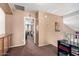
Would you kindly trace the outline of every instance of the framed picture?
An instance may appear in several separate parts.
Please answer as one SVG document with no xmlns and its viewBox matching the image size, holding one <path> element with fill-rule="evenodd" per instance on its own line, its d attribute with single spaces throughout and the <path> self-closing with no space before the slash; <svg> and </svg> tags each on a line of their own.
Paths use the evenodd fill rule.
<svg viewBox="0 0 79 59">
<path fill-rule="evenodd" d="M 57 22 L 55 22 L 55 32 L 60 32 L 60 24 Z"/>
</svg>

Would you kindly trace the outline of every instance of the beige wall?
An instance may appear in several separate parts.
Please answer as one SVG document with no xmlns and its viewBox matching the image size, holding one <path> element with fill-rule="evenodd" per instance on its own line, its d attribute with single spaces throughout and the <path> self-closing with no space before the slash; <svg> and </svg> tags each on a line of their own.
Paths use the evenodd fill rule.
<svg viewBox="0 0 79 59">
<path fill-rule="evenodd" d="M 63 17 L 52 14 L 44 12 L 39 12 L 38 16 L 39 22 L 39 46 L 41 46 L 51 44 L 55 46 L 57 46 L 57 40 L 62 40 L 64 38 L 64 34 L 63 33 L 65 32 L 74 33 L 74 30 L 73 30 L 67 26 L 68 25 L 63 24 Z M 55 32 L 55 22 L 58 22 L 60 26 L 60 32 Z M 46 18 L 45 19 L 45 17 L 46 17 Z"/>
<path fill-rule="evenodd" d="M 63 32 L 63 18 L 59 16 L 48 13 L 44 12 L 39 12 L 39 46 L 47 45 L 48 44 L 53 44 L 51 45 L 57 46 L 57 40 L 64 38 L 63 37 L 62 30 Z M 60 30 L 62 31 L 58 32 L 55 32 L 55 21 L 59 22 L 60 26 Z M 47 16 L 47 18 L 44 17 Z"/>
<path fill-rule="evenodd" d="M 36 12 L 34 11 L 26 11 L 25 13 L 25 17 L 32 16 L 30 17 L 36 18 Z"/>
<path fill-rule="evenodd" d="M 25 41 L 24 30 L 24 17 L 28 17 L 30 13 L 30 12 L 27 12 L 16 10 L 13 15 L 13 19 L 12 23 L 13 21 L 13 26 L 12 31 L 13 33 L 12 46 L 13 47 L 25 45 Z M 35 11 L 34 13 L 32 12 L 31 11 L 31 16 L 33 17 L 37 16 L 35 14 Z"/>
<path fill-rule="evenodd" d="M 13 15 L 6 14 L 5 19 L 5 34 L 12 34 L 13 37 L 13 19 L 14 21 Z M 13 38 L 11 41 L 11 47 L 13 44 Z"/>
<path fill-rule="evenodd" d="M 63 33 L 61 32 L 66 31 L 72 31 L 70 29 L 65 26 L 64 26 L 63 22 L 63 18 L 59 16 L 44 12 L 38 12 L 38 17 L 39 23 L 38 27 L 39 33 L 39 46 L 41 46 L 51 44 L 55 46 L 57 46 L 57 40 L 62 39 L 63 39 Z M 36 12 L 30 12 L 26 11 L 28 12 L 18 11 L 18 10 L 14 12 L 13 16 L 11 15 L 6 15 L 6 24 L 7 22 L 6 29 L 6 33 L 13 33 L 13 37 L 11 46 L 13 47 L 20 46 L 24 45 L 25 44 L 24 29 L 24 17 L 27 17 L 31 14 L 32 17 L 36 18 L 37 14 L 36 16 Z M 60 30 L 62 31 L 58 32 L 55 32 L 55 21 L 59 22 L 60 26 Z M 44 17 L 47 16 L 47 18 Z"/>
<path fill-rule="evenodd" d="M 24 12 L 17 11 L 19 12 L 15 11 L 13 15 L 13 34 L 12 47 L 24 45 L 25 44 L 24 39 L 24 21 L 23 23 L 24 19 Z"/>
<path fill-rule="evenodd" d="M 6 19 L 5 24 L 6 22 L 5 27 L 6 25 L 5 31 L 6 29 L 6 34 L 8 34 L 12 33 L 11 47 L 19 46 L 24 45 L 24 39 L 23 28 L 24 30 L 23 23 L 24 25 L 23 20 L 24 16 L 23 12 L 14 12 L 14 14 L 12 15 L 6 14 Z"/>
<path fill-rule="evenodd" d="M 5 26 L 6 26 L 5 30 L 7 31 L 5 31 L 7 35 L 8 34 L 12 33 L 11 47 L 21 46 L 25 44 L 24 37 L 24 17 L 25 13 L 21 11 L 15 11 L 13 14 L 13 15 L 6 14 L 6 19 L 5 24 L 6 22 Z"/>
<path fill-rule="evenodd" d="M 12 33 L 13 23 L 12 21 L 14 20 L 13 17 L 13 15 L 6 14 L 5 19 L 5 33 L 8 34 Z"/>
</svg>

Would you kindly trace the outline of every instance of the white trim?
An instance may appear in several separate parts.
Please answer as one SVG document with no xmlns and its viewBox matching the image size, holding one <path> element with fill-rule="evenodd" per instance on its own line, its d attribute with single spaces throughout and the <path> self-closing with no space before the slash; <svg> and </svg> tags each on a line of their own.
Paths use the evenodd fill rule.
<svg viewBox="0 0 79 59">
<path fill-rule="evenodd" d="M 27 16 L 29 17 L 25 16 L 24 18 L 24 22 L 26 18 L 29 19 L 29 18 L 34 20 L 34 44 L 36 40 L 35 37 L 35 19 L 36 18 L 32 17 Z M 25 23 L 24 26 L 24 41 L 26 44 L 25 39 Z"/>
<path fill-rule="evenodd" d="M 10 46 L 10 48 L 11 48 L 23 46 L 26 44 L 20 44 L 22 45 Z"/>
</svg>

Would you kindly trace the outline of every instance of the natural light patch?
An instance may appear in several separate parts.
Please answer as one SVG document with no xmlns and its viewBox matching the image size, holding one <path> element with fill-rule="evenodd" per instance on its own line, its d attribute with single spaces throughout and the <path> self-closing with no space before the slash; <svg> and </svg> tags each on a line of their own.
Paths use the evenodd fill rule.
<svg viewBox="0 0 79 59">
<path fill-rule="evenodd" d="M 5 15 L 4 11 L 0 8 L 0 35 L 6 34 L 5 33 Z"/>
</svg>

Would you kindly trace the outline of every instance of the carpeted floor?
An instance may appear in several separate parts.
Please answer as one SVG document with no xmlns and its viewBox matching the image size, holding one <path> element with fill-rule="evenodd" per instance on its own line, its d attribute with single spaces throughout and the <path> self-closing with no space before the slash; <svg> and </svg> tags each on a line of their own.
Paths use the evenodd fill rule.
<svg viewBox="0 0 79 59">
<path fill-rule="evenodd" d="M 27 39 L 26 45 L 24 46 L 17 47 L 10 49 L 7 55 L 8 56 L 56 56 L 57 55 L 57 51 L 55 47 L 51 45 L 41 46 L 43 47 L 37 47 L 33 42 L 33 40 L 31 36 L 28 36 Z"/>
</svg>

